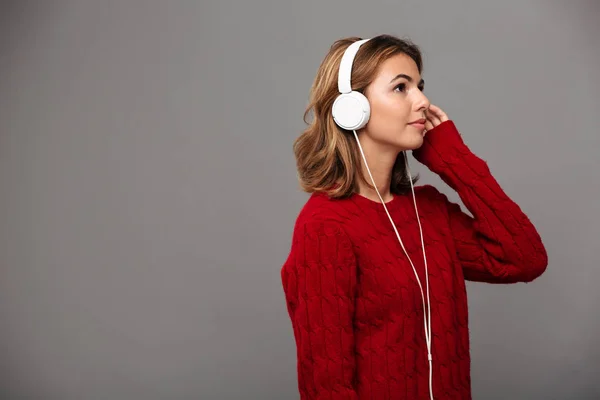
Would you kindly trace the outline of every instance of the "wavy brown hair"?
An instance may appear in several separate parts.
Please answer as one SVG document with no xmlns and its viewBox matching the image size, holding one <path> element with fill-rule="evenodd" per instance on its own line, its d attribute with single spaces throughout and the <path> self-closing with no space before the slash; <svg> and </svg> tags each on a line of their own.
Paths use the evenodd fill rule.
<svg viewBox="0 0 600 400">
<path fill-rule="evenodd" d="M 358 190 L 358 178 L 370 187 L 374 187 L 366 179 L 360 167 L 360 152 L 352 131 L 343 130 L 334 122 L 331 110 L 334 101 L 339 94 L 337 85 L 339 65 L 344 52 L 350 44 L 361 39 L 355 36 L 335 41 L 319 67 L 311 88 L 309 102 L 304 114 L 304 121 L 308 126 L 295 141 L 293 146 L 301 189 L 307 192 L 324 192 L 334 198 L 347 197 Z M 397 54 L 406 54 L 414 60 L 419 71 L 422 72 L 422 57 L 419 47 L 410 41 L 389 35 L 378 35 L 362 45 L 354 60 L 351 77 L 352 89 L 364 93 L 365 88 L 372 82 L 380 65 L 386 60 Z M 406 169 L 402 153 L 399 154 L 393 167 L 390 190 L 395 194 L 403 194 L 410 190 L 410 177 Z M 413 184 L 418 180 L 418 176 L 413 178 Z M 312 115 L 312 121 L 307 120 Z"/>
</svg>

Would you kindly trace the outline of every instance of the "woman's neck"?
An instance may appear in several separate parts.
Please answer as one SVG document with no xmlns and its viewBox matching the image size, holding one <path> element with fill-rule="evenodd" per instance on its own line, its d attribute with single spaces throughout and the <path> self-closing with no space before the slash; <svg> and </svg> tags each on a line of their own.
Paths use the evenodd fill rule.
<svg viewBox="0 0 600 400">
<path fill-rule="evenodd" d="M 393 169 L 398 153 L 394 152 L 383 152 L 375 146 L 371 145 L 371 142 L 361 143 L 370 171 L 380 195 L 384 202 L 390 201 L 394 197 L 390 189 Z M 381 202 L 376 190 L 363 182 L 359 180 L 359 194 L 364 197 L 377 202 Z M 372 186 L 373 184 L 361 155 L 361 164 L 363 175 Z"/>
<path fill-rule="evenodd" d="M 359 195 L 360 195 L 370 200 L 377 202 L 381 202 L 381 200 L 377 194 L 375 190 L 361 182 L 359 185 Z M 394 196 L 391 192 L 389 182 L 385 186 L 379 184 L 377 188 L 382 199 L 384 203 L 386 203 L 392 200 Z M 375 178 L 376 183 L 377 182 L 377 178 Z"/>
</svg>

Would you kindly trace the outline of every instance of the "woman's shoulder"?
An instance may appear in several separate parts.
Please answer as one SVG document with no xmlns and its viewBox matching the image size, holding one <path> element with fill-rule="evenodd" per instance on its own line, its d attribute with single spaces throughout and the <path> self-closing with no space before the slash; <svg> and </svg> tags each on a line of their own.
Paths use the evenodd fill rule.
<svg viewBox="0 0 600 400">
<path fill-rule="evenodd" d="M 460 206 L 452 201 L 450 199 L 446 194 L 434 186 L 429 184 L 415 187 L 415 194 L 416 200 L 419 210 L 427 214 L 431 217 L 439 216 L 446 217 L 449 211 L 458 208 L 460 211 Z"/>
<path fill-rule="evenodd" d="M 444 196 L 440 190 L 434 186 L 430 184 L 419 185 L 414 187 L 415 191 L 415 195 L 416 195 L 418 200 L 420 198 L 423 200 L 427 201 L 431 200 L 435 201 L 439 200 L 440 196 Z"/>
<path fill-rule="evenodd" d="M 297 216 L 296 225 L 317 224 L 326 224 L 330 225 L 343 224 L 347 218 L 347 205 L 348 199 L 338 199 L 330 197 L 327 193 L 321 192 L 312 192 L 301 208 Z"/>
<path fill-rule="evenodd" d="M 420 200 L 424 202 L 430 203 L 435 206 L 440 206 L 445 207 L 449 200 L 448 196 L 443 192 L 436 187 L 430 184 L 426 184 L 415 187 L 415 193 L 418 202 Z"/>
</svg>

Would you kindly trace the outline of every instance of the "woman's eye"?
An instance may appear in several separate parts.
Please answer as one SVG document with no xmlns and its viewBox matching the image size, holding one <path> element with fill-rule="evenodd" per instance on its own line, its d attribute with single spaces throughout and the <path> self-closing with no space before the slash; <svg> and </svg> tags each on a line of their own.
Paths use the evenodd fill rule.
<svg viewBox="0 0 600 400">
<path fill-rule="evenodd" d="M 395 87 L 395 90 L 402 92 L 404 92 L 406 88 L 406 85 L 403 83 L 400 84 Z"/>
</svg>

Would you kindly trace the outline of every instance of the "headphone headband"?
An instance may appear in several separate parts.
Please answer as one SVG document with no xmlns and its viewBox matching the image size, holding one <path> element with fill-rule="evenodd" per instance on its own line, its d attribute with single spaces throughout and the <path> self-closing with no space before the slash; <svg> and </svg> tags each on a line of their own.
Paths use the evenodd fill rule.
<svg viewBox="0 0 600 400">
<path fill-rule="evenodd" d="M 361 45 L 371 39 L 363 39 L 352 43 L 345 51 L 341 61 L 339 70 L 338 79 L 338 89 L 340 93 L 349 93 L 352 91 L 351 86 L 351 75 L 353 62 L 356 55 Z"/>
</svg>

